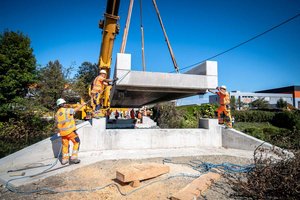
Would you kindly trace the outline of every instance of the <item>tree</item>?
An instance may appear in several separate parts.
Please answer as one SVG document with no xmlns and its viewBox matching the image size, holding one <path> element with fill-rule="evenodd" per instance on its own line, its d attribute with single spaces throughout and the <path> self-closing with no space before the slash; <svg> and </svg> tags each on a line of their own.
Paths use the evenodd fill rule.
<svg viewBox="0 0 300 200">
<path fill-rule="evenodd" d="M 285 101 L 281 98 L 277 101 L 276 106 L 278 108 L 282 108 L 280 109 L 287 108 L 287 102 Z"/>
<path fill-rule="evenodd" d="M 230 106 L 231 110 L 234 110 L 232 111 L 236 110 L 236 103 L 237 105 L 235 96 L 231 96 L 230 101 Z"/>
<path fill-rule="evenodd" d="M 36 69 L 36 60 L 34 55 L 33 50 L 30 45 L 30 41 L 29 37 L 25 36 L 19 32 L 6 31 L 0 35 L 0 103 L 1 105 L 12 102 L 16 97 L 24 97 L 27 92 L 28 85 L 35 81 Z"/>
<path fill-rule="evenodd" d="M 245 104 L 245 102 L 244 104 L 241 100 L 241 98 L 239 95 L 236 105 L 237 103 L 238 109 L 239 110 L 243 109 L 243 108 Z"/>
<path fill-rule="evenodd" d="M 263 98 L 258 98 L 260 99 L 257 99 L 249 104 L 252 106 L 250 107 L 260 109 L 264 109 L 268 108 L 269 105 L 267 101 Z"/>
<path fill-rule="evenodd" d="M 56 100 L 59 98 L 63 97 L 63 94 L 67 81 L 63 72 L 63 68 L 61 64 L 60 64 L 58 60 L 54 61 L 55 62 L 50 61 L 46 66 L 40 69 L 38 74 L 39 100 L 43 106 L 44 105 L 47 108 L 53 110 L 53 109 L 56 105 Z"/>
<path fill-rule="evenodd" d="M 99 73 L 99 70 L 97 64 L 93 64 L 89 62 L 83 62 L 79 68 L 79 70 L 77 74 L 76 73 L 76 78 L 74 86 L 75 86 L 74 89 L 81 97 L 85 99 L 85 100 L 89 98 L 88 89 L 91 84 L 95 78 Z"/>
</svg>

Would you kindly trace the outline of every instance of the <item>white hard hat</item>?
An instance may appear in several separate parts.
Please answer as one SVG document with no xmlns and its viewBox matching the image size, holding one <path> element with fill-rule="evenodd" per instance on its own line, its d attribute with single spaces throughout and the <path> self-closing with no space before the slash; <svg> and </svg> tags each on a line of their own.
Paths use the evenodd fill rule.
<svg viewBox="0 0 300 200">
<path fill-rule="evenodd" d="M 223 86 L 219 87 L 226 90 L 227 89 L 225 85 L 221 85 Z"/>
<path fill-rule="evenodd" d="M 67 102 L 63 99 L 61 98 L 56 101 L 57 106 L 61 105 L 62 104 L 66 103 Z"/>
<path fill-rule="evenodd" d="M 100 74 L 107 74 L 106 70 L 100 70 Z"/>
</svg>

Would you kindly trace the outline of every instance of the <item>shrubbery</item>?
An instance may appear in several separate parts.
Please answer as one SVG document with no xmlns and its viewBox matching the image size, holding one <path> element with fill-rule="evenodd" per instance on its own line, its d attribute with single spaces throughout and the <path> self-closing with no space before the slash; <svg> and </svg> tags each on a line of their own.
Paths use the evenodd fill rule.
<svg viewBox="0 0 300 200">
<path fill-rule="evenodd" d="M 267 157 L 263 156 L 269 153 L 262 149 L 263 150 L 256 150 L 254 156 L 254 170 L 244 174 L 234 175 L 227 174 L 226 176 L 229 184 L 234 192 L 230 195 L 236 199 L 284 199 L 295 200 L 299 199 L 300 195 L 300 181 L 299 183 L 300 171 L 299 169 L 300 165 L 300 153 L 296 152 L 293 157 L 289 157 L 281 152 L 275 150 L 271 153 L 275 153 L 281 159 L 275 159 L 272 157 L 265 158 Z"/>
<path fill-rule="evenodd" d="M 215 116 L 215 111 L 217 108 L 217 106 L 208 104 L 199 105 L 187 106 L 175 107 L 175 105 L 171 103 L 163 103 L 165 104 L 160 104 L 158 107 L 160 114 L 159 118 L 157 119 L 158 123 L 161 128 L 198 128 L 199 119 L 202 118 L 214 118 Z"/>
<path fill-rule="evenodd" d="M 0 123 L 0 147 L 1 145 L 0 154 L 0 158 L 10 154 L 18 150 L 35 143 L 41 140 L 50 136 L 51 130 L 53 126 L 53 121 L 47 121 L 40 118 L 34 115 L 28 115 L 27 118 L 22 117 L 22 119 L 14 120 L 16 119 L 9 120 L 9 122 L 4 122 Z"/>
<path fill-rule="evenodd" d="M 239 130 L 257 138 L 271 143 L 272 144 L 285 148 L 300 149 L 300 111 L 269 112 L 271 111 L 235 111 L 234 114 L 236 121 L 242 123 L 238 123 L 235 127 Z M 267 126 L 260 126 L 264 123 L 261 122 L 266 122 Z M 245 122 L 252 122 L 246 125 Z M 259 124 L 255 124 L 256 121 L 261 123 Z"/>
<path fill-rule="evenodd" d="M 54 125 L 54 121 L 50 120 L 42 119 L 42 116 L 46 109 L 38 106 L 34 100 L 29 100 L 20 98 L 15 100 L 13 104 L 10 108 L 10 117 L 5 121 L 0 122 L 0 157 L 3 157 L 23 148 L 27 146 L 35 143 L 41 140 L 50 136 L 53 131 Z"/>
<path fill-rule="evenodd" d="M 160 128 L 180 128 L 182 121 L 184 120 L 183 115 L 181 111 L 176 110 L 175 105 L 171 103 L 166 103 L 158 105 L 155 111 L 159 113 L 156 120 Z"/>
<path fill-rule="evenodd" d="M 275 125 L 276 126 L 289 129 L 291 130 L 295 129 L 300 130 L 300 111 L 283 111 L 285 112 L 280 112 L 276 113 L 272 119 L 271 123 Z"/>
<path fill-rule="evenodd" d="M 236 122 L 271 122 L 275 115 L 275 113 L 274 112 L 266 111 L 233 111 L 232 114 L 234 117 Z"/>
</svg>

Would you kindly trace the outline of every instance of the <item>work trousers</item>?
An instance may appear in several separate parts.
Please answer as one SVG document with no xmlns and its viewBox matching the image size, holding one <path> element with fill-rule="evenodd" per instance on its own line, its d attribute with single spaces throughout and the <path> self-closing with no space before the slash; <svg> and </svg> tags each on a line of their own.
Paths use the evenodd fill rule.
<svg viewBox="0 0 300 200">
<path fill-rule="evenodd" d="M 62 159 L 64 160 L 68 160 L 69 158 L 69 142 L 70 140 L 73 144 L 73 148 L 72 155 L 71 159 L 74 159 L 78 157 L 78 153 L 80 142 L 80 140 L 78 136 L 75 132 L 73 132 L 65 136 L 60 137 L 62 138 L 62 152 L 63 156 Z"/>
<path fill-rule="evenodd" d="M 101 95 L 100 95 L 102 92 L 98 93 L 93 93 L 91 94 L 91 98 L 92 106 L 94 111 L 97 111 L 101 109 L 101 98 L 100 100 Z"/>
<path fill-rule="evenodd" d="M 231 116 L 230 109 L 225 106 L 227 105 L 220 105 L 217 111 L 218 113 L 218 118 L 219 124 L 224 124 L 231 128 L 232 126 L 232 120 Z"/>
</svg>

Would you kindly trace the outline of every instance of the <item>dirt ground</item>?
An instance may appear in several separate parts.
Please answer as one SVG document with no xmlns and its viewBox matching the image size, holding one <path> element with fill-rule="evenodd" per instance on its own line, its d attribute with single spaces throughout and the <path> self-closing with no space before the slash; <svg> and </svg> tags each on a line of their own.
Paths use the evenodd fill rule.
<svg viewBox="0 0 300 200">
<path fill-rule="evenodd" d="M 146 180 L 141 182 L 141 186 L 137 188 L 132 188 L 129 184 L 122 185 L 115 180 L 116 176 L 116 170 L 120 167 L 126 166 L 135 163 L 162 163 L 163 159 L 161 158 L 152 158 L 154 159 L 132 160 L 113 160 L 100 162 L 84 167 L 79 168 L 73 171 L 67 173 L 54 176 L 47 178 L 39 182 L 20 187 L 19 190 L 28 191 L 43 188 L 50 188 L 58 191 L 86 189 L 90 190 L 99 187 L 98 190 L 86 192 L 82 191 L 78 192 L 58 193 L 54 194 L 44 193 L 26 195 L 13 193 L 7 190 L 2 186 L 1 188 L 0 199 L 10 200 L 8 199 L 25 200 L 37 199 L 46 200 L 75 200 L 88 199 L 111 200 L 117 199 L 124 200 L 132 200 L 141 199 L 145 200 L 164 199 L 168 199 L 175 193 L 192 181 L 194 178 L 186 177 L 177 177 L 165 180 L 169 176 L 181 173 L 190 174 L 200 174 L 187 165 L 166 163 L 166 165 L 170 165 L 170 173 L 152 179 Z M 192 160 L 199 160 L 216 164 L 227 162 L 237 164 L 250 164 L 251 160 L 244 158 L 240 158 L 228 156 L 200 156 L 198 157 L 183 157 L 171 158 L 173 162 L 188 162 Z M 226 184 L 224 179 L 221 179 L 209 189 L 201 199 L 216 200 L 229 199 L 230 187 Z M 114 183 L 118 185 L 122 193 L 123 193 L 128 195 L 121 195 L 116 186 L 112 185 L 99 190 L 99 188 L 110 183 Z M 148 184 L 153 182 L 153 184 L 149 185 Z"/>
</svg>

